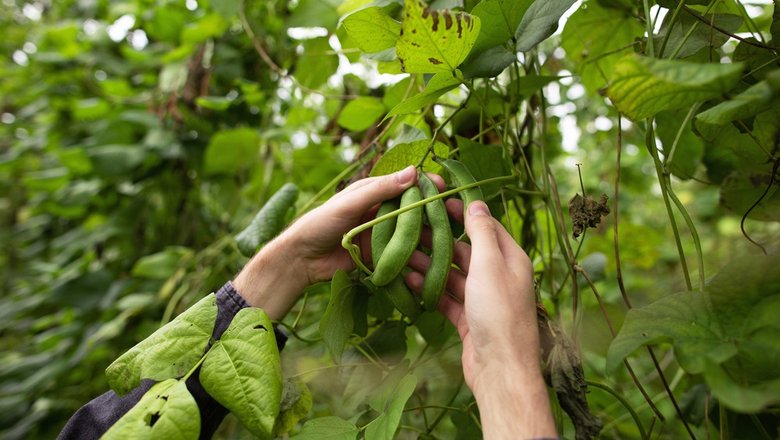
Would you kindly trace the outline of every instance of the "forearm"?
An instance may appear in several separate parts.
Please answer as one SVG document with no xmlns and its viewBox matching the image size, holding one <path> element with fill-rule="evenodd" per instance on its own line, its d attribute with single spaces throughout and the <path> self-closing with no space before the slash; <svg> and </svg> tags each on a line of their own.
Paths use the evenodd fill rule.
<svg viewBox="0 0 780 440">
<path fill-rule="evenodd" d="M 299 261 L 292 256 L 292 247 L 282 235 L 269 243 L 251 259 L 233 281 L 234 287 L 249 304 L 254 307 L 262 308 L 271 320 L 281 320 L 292 307 L 300 295 L 309 283 L 307 272 Z"/>
<path fill-rule="evenodd" d="M 475 386 L 474 394 L 480 411 L 483 432 L 485 440 L 510 439 L 516 440 L 525 439 L 553 439 L 558 438 L 550 407 L 548 393 L 540 371 L 536 366 L 510 367 L 506 365 L 496 366 L 493 371 L 485 372 L 482 382 Z"/>
</svg>

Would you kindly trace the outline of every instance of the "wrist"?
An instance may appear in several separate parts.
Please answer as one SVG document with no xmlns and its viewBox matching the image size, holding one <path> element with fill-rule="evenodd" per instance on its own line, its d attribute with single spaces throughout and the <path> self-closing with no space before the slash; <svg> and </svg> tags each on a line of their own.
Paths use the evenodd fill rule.
<svg viewBox="0 0 780 440">
<path fill-rule="evenodd" d="M 281 236 L 270 242 L 257 253 L 244 267 L 233 281 L 234 287 L 249 304 L 254 307 L 262 308 L 272 320 L 279 320 L 283 318 L 307 286 L 308 280 L 302 271 L 302 263 L 290 251 L 290 247 Z"/>
<path fill-rule="evenodd" d="M 550 406 L 548 392 L 539 367 L 529 369 L 524 367 L 510 368 L 506 367 L 487 371 L 480 377 L 481 381 L 475 381 L 473 392 L 479 408 L 485 439 L 523 439 L 558 438 Z"/>
</svg>

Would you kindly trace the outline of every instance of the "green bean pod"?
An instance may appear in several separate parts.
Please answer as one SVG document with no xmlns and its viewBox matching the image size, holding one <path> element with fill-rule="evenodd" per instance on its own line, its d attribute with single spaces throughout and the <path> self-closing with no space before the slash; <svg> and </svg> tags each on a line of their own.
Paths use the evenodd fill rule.
<svg viewBox="0 0 780 440">
<path fill-rule="evenodd" d="M 452 262 L 453 254 L 453 237 L 445 204 L 439 199 L 425 204 L 425 211 L 432 233 L 431 262 L 424 279 L 422 294 L 423 303 L 426 310 L 435 310 L 438 304 L 445 287 Z M 420 173 L 418 180 L 424 198 L 432 197 L 439 193 L 438 189 L 432 180 L 423 173 Z"/>
<path fill-rule="evenodd" d="M 372 263 L 375 267 L 392 236 L 395 230 L 398 217 L 393 217 L 372 226 L 371 241 L 371 247 Z M 384 202 L 380 207 L 376 215 L 377 218 L 396 210 L 399 208 L 400 201 L 397 199 Z"/>
<path fill-rule="evenodd" d="M 404 315 L 414 319 L 420 314 L 420 307 L 417 299 L 407 286 L 404 280 L 404 276 L 399 273 L 388 285 L 384 286 L 378 287 L 379 290 L 384 292 L 396 309 Z"/>
<path fill-rule="evenodd" d="M 457 187 L 476 182 L 475 178 L 463 163 L 453 159 L 434 158 L 434 160 L 445 168 L 450 175 L 453 184 Z M 484 200 L 484 196 L 480 187 L 474 187 L 461 191 L 461 197 L 464 203 L 464 220 L 466 215 L 466 211 L 471 202 L 478 200 Z"/>
<path fill-rule="evenodd" d="M 403 213 L 399 215 L 394 233 L 375 265 L 374 273 L 368 278 L 375 286 L 385 286 L 400 274 L 417 246 L 419 242 L 422 226 L 422 206 Z M 401 198 L 400 208 L 405 207 L 422 199 L 419 187 L 413 186 L 404 192 Z"/>
</svg>

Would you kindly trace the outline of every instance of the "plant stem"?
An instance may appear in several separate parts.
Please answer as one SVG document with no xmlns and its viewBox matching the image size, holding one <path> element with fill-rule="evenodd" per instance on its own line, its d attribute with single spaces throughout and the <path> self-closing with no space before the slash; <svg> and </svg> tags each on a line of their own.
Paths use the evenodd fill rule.
<svg viewBox="0 0 780 440">
<path fill-rule="evenodd" d="M 609 386 L 601 383 L 589 380 L 586 380 L 586 385 L 598 388 L 605 391 L 611 395 L 623 405 L 631 415 L 638 429 L 642 439 L 648 439 L 648 435 L 644 428 L 638 415 L 629 402 Z"/>
</svg>

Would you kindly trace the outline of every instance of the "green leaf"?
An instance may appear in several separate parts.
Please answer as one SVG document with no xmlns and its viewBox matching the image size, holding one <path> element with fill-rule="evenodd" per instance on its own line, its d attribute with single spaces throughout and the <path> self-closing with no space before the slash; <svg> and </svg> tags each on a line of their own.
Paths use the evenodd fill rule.
<svg viewBox="0 0 780 440">
<path fill-rule="evenodd" d="M 319 329 L 324 342 L 334 361 L 338 363 L 340 359 L 347 341 L 352 333 L 354 323 L 352 313 L 353 298 L 355 294 L 353 283 L 346 272 L 338 269 L 331 282 L 331 292 L 328 304 L 319 324 Z"/>
<path fill-rule="evenodd" d="M 607 368 L 612 371 L 630 354 L 640 346 L 668 342 L 674 346 L 676 356 L 682 368 L 690 374 L 702 374 L 716 397 L 729 407 L 738 411 L 755 412 L 770 404 L 780 401 L 780 396 L 777 392 L 780 376 L 776 366 L 780 358 L 780 347 L 775 343 L 780 336 L 780 322 L 776 318 L 780 312 L 780 271 L 776 270 L 780 261 L 778 256 L 752 256 L 732 262 L 710 281 L 703 292 L 685 292 L 669 295 L 647 306 L 630 310 L 619 333 L 610 345 L 607 356 Z"/>
<path fill-rule="evenodd" d="M 97 175 L 108 178 L 117 178 L 129 173 L 144 163 L 149 153 L 143 148 L 137 145 L 103 145 L 89 148 L 87 152 L 93 165 L 94 170 Z"/>
<path fill-rule="evenodd" d="M 316 89 L 325 84 L 329 77 L 336 72 L 338 65 L 338 57 L 331 48 L 327 37 L 308 39 L 303 44 L 303 52 L 298 59 L 295 69 L 294 75 L 298 82 L 305 87 L 312 89 Z"/>
<path fill-rule="evenodd" d="M 740 120 L 748 118 L 762 112 L 771 106 L 777 104 L 776 99 L 780 91 L 780 70 L 775 70 L 768 75 L 766 79 L 752 86 L 743 92 L 731 99 L 723 102 L 703 112 L 699 113 L 696 117 L 700 121 L 712 124 L 725 124 L 734 120 Z"/>
<path fill-rule="evenodd" d="M 138 277 L 154 279 L 166 279 L 173 275 L 181 260 L 192 255 L 192 250 L 184 247 L 168 247 L 163 251 L 140 258 L 134 265 L 132 271 L 132 275 Z"/>
<path fill-rule="evenodd" d="M 129 350 L 113 362 L 105 371 L 110 387 L 121 396 L 139 385 L 142 379 L 162 380 L 182 377 L 200 360 L 212 335 L 217 313 L 216 295 L 212 293 L 204 298 Z"/>
<path fill-rule="evenodd" d="M 770 188 L 771 174 L 769 167 L 765 169 L 743 170 L 735 171 L 728 175 L 721 185 L 721 194 L 720 201 L 723 206 L 736 215 L 741 216 L 750 210 L 748 217 L 755 220 L 780 222 L 780 187 L 777 183 L 777 176 L 773 184 Z M 766 194 L 758 205 L 753 206 L 765 192 Z"/>
<path fill-rule="evenodd" d="M 328 416 L 309 420 L 304 425 L 300 433 L 291 438 L 293 440 L 355 440 L 360 430 L 352 423 L 335 416 Z"/>
<path fill-rule="evenodd" d="M 200 96 L 195 101 L 198 106 L 202 108 L 217 111 L 223 111 L 228 109 L 232 104 L 234 100 L 226 97 L 220 96 Z"/>
<path fill-rule="evenodd" d="M 475 53 L 479 53 L 488 48 L 492 48 L 496 46 L 502 46 L 513 37 L 522 18 L 528 9 L 532 2 L 527 0 L 482 0 L 471 10 L 471 14 L 479 18 L 481 22 L 481 30 L 472 50 Z"/>
<path fill-rule="evenodd" d="M 503 46 L 497 46 L 480 52 L 475 52 L 476 56 L 471 57 L 462 67 L 463 75 L 466 78 L 491 78 L 497 76 L 502 72 L 517 59 L 516 54 Z"/>
<path fill-rule="evenodd" d="M 202 43 L 209 39 L 221 36 L 228 28 L 230 23 L 218 14 L 209 14 L 204 16 L 195 22 L 187 25 L 183 30 L 181 34 L 181 41 L 193 45 Z"/>
<path fill-rule="evenodd" d="M 398 144 L 384 154 L 376 163 L 370 173 L 371 176 L 386 175 L 400 170 L 410 165 L 417 165 L 423 157 L 430 146 L 431 139 L 422 139 L 406 144 Z M 441 172 L 441 166 L 436 163 L 432 160 L 432 154 L 429 154 L 423 163 L 423 169 L 428 172 L 437 173 Z M 433 152 L 436 156 L 447 157 L 449 153 L 449 148 L 443 143 L 436 141 L 433 148 Z"/>
<path fill-rule="evenodd" d="M 467 167 L 477 181 L 495 177 L 511 175 L 511 167 L 508 159 L 504 157 L 503 148 L 498 145 L 484 145 L 456 135 L 457 144 L 459 148 L 460 159 Z M 481 187 L 482 191 L 485 196 L 485 200 L 489 200 L 499 194 L 501 187 L 501 183 L 496 183 Z"/>
<path fill-rule="evenodd" d="M 140 438 L 190 440 L 197 439 L 200 433 L 200 414 L 196 401 L 189 392 L 184 381 L 168 379 L 151 387 L 132 408 L 113 425 L 101 438 L 107 440 L 142 439 Z"/>
<path fill-rule="evenodd" d="M 405 376 L 395 388 L 390 399 L 386 402 L 383 413 L 365 427 L 365 435 L 366 440 L 392 440 L 397 429 L 406 403 L 416 388 L 417 380 L 415 376 L 410 374 Z"/>
<path fill-rule="evenodd" d="M 462 83 L 462 74 L 457 70 L 454 72 L 441 72 L 431 77 L 423 91 L 413 96 L 402 101 L 393 107 L 390 112 L 386 115 L 383 121 L 393 116 L 412 113 L 435 103 L 439 97 L 447 92 L 456 88 Z"/>
<path fill-rule="evenodd" d="M 274 429 L 273 437 L 278 437 L 289 432 L 298 422 L 307 416 L 312 406 L 312 395 L 306 383 L 297 379 L 286 379 L 283 384 L 282 396 L 280 406 L 280 412 L 277 418 Z"/>
<path fill-rule="evenodd" d="M 421 0 L 410 0 L 405 2 L 404 13 L 400 37 L 396 45 L 396 52 L 404 72 L 411 73 L 435 73 L 445 71 L 454 71 L 466 58 L 475 42 L 480 31 L 480 19 L 463 12 L 455 12 L 447 10 L 430 10 Z"/>
<path fill-rule="evenodd" d="M 379 7 L 373 6 L 358 10 L 348 15 L 342 19 L 341 24 L 346 30 L 349 37 L 354 41 L 355 45 L 365 52 L 378 52 L 395 46 L 396 41 L 399 35 L 401 27 L 400 23 L 390 17 Z"/>
<path fill-rule="evenodd" d="M 651 117 L 660 111 L 686 107 L 698 102 L 718 97 L 732 88 L 740 80 L 743 64 L 703 64 L 680 61 L 660 60 L 634 55 L 623 57 L 613 68 L 610 85 L 607 94 L 617 108 L 631 119 L 636 121 Z"/>
<path fill-rule="evenodd" d="M 683 58 L 693 55 L 705 47 L 718 48 L 727 42 L 730 37 L 725 33 L 714 30 L 713 25 L 732 34 L 738 31 L 743 19 L 737 15 L 727 14 L 701 15 L 711 25 L 706 25 L 689 14 L 679 14 L 675 19 L 674 26 L 669 30 L 669 24 L 674 14 L 667 14 L 660 30 L 654 40 L 657 57 L 663 41 L 668 33 L 668 41 L 663 53 L 667 58 L 676 53 L 675 58 Z"/>
<path fill-rule="evenodd" d="M 206 149 L 204 157 L 204 171 L 207 175 L 226 174 L 233 174 L 256 162 L 261 139 L 259 134 L 256 130 L 249 128 L 238 128 L 218 132 L 212 136 Z"/>
<path fill-rule="evenodd" d="M 227 330 L 208 352 L 201 368 L 200 379 L 205 390 L 215 399 L 233 413 L 248 430 L 260 438 L 270 438 L 279 411 L 282 388 L 281 364 L 271 321 L 263 310 L 255 308 L 244 308 L 237 313 Z"/>
<path fill-rule="evenodd" d="M 296 185 L 292 183 L 287 183 L 272 196 L 268 200 L 260 209 L 247 227 L 235 236 L 238 247 L 242 254 L 249 257 L 255 254 L 259 248 L 276 236 L 284 228 L 286 221 L 288 212 L 294 208 L 298 195 L 298 189 Z"/>
<path fill-rule="evenodd" d="M 588 2 L 587 7 L 578 9 L 567 21 L 561 36 L 562 46 L 574 64 L 577 72 L 583 85 L 590 91 L 594 93 L 608 82 L 607 76 L 612 70 L 614 63 L 624 55 L 633 51 L 633 43 L 644 34 L 644 26 L 629 13 L 623 10 L 601 6 L 598 2 Z"/>
<path fill-rule="evenodd" d="M 379 98 L 365 96 L 361 96 L 348 102 L 339 115 L 337 122 L 341 126 L 351 131 L 362 131 L 372 126 L 385 112 L 385 107 Z"/>
<path fill-rule="evenodd" d="M 565 12 L 574 4 L 576 0 L 536 0 L 528 9 L 523 16 L 522 19 L 515 32 L 516 46 L 516 50 L 520 52 L 525 52 L 531 49 L 551 35 L 556 31 L 560 19 Z"/>
</svg>

